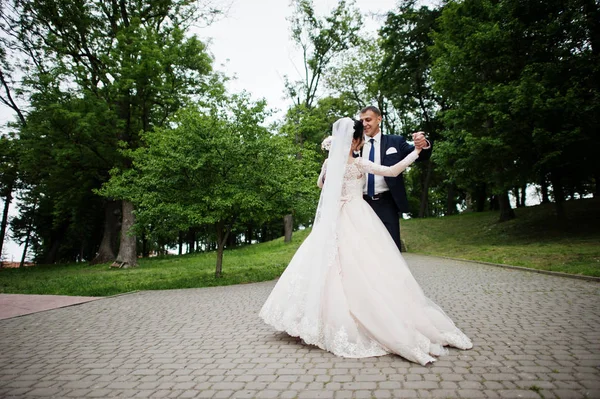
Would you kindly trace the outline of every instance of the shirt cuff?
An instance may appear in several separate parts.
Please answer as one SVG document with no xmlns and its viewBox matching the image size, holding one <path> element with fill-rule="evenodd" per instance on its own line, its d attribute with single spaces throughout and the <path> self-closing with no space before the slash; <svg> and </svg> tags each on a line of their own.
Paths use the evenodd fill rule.
<svg viewBox="0 0 600 399">
<path fill-rule="evenodd" d="M 430 144 L 429 140 L 426 139 L 427 143 L 427 146 L 422 148 L 422 150 L 427 150 L 431 148 L 431 142 Z"/>
</svg>

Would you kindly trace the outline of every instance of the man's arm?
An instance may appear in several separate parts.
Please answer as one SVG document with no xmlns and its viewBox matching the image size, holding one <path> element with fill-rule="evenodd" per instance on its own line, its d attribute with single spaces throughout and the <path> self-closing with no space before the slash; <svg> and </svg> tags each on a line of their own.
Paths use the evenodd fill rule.
<svg viewBox="0 0 600 399">
<path fill-rule="evenodd" d="M 417 162 L 430 159 L 431 154 L 432 146 L 430 142 L 424 137 L 423 132 L 417 132 L 421 134 L 416 137 L 417 133 L 413 133 L 413 138 L 415 141 L 415 145 L 409 144 L 404 137 L 400 136 L 388 136 L 394 138 L 394 145 L 403 158 L 404 157 L 411 153 L 414 149 L 420 145 L 422 150 L 417 161 Z M 423 143 L 426 145 L 423 147 Z"/>
</svg>

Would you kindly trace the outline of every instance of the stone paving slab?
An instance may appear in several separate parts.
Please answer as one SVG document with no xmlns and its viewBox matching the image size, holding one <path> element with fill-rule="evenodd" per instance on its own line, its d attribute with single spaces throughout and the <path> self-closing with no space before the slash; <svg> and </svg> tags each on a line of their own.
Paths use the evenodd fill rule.
<svg viewBox="0 0 600 399">
<path fill-rule="evenodd" d="M 302 343 L 263 324 L 256 315 L 275 282 L 212 288 L 140 292 L 0 321 L 0 398 L 134 398 L 544 398 L 600 398 L 600 283 L 551 276 L 465 262 L 408 254 L 407 261 L 427 295 L 441 306 L 472 339 L 475 347 L 468 351 L 452 350 L 433 365 L 423 367 L 393 355 L 362 359 L 343 359 Z"/>
<path fill-rule="evenodd" d="M 11 294 L 0 294 L 0 320 L 9 318 L 57 308 L 64 307 L 100 299 L 101 297 L 64 296 L 56 295 L 33 295 Z"/>
</svg>

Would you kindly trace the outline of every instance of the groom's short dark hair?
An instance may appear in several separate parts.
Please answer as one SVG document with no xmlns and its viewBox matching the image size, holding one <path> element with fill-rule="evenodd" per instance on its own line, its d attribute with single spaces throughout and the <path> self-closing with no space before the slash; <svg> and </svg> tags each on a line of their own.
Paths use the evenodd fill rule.
<svg viewBox="0 0 600 399">
<path fill-rule="evenodd" d="M 382 114 L 380 110 L 375 106 L 371 106 L 373 105 L 365 107 L 360 111 L 360 114 L 367 113 L 365 112 L 371 111 L 377 115 L 380 116 L 382 116 Z"/>
</svg>

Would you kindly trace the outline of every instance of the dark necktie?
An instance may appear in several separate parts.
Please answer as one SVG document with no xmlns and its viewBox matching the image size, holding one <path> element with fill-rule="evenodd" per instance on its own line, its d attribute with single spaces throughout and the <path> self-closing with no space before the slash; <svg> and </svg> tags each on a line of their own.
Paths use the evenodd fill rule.
<svg viewBox="0 0 600 399">
<path fill-rule="evenodd" d="M 367 185 L 367 195 L 372 198 L 375 194 L 375 186 L 374 175 L 372 174 L 368 174 Z M 369 154 L 369 161 L 373 162 L 375 161 L 374 152 L 375 154 L 374 143 L 374 139 L 372 138 L 371 137 L 370 142 L 371 146 Z"/>
</svg>

